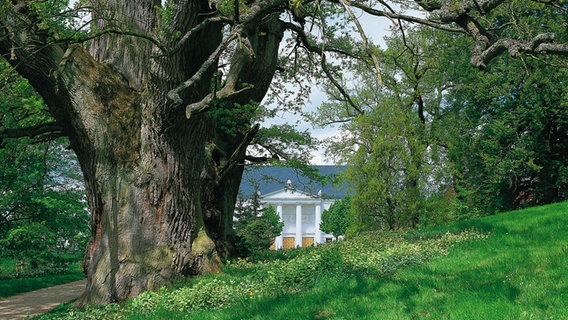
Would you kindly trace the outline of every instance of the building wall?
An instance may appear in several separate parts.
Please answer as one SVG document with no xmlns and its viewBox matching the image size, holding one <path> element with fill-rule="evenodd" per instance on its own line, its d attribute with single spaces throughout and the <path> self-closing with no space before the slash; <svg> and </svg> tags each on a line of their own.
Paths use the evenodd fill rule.
<svg viewBox="0 0 568 320">
<path fill-rule="evenodd" d="M 332 199 L 323 199 L 314 197 L 310 197 L 300 194 L 298 198 L 290 197 L 291 193 L 287 193 L 285 197 L 266 199 L 260 199 L 265 206 L 271 205 L 276 209 L 284 223 L 282 234 L 275 239 L 274 249 L 301 247 L 311 246 L 326 242 L 333 236 L 319 231 L 319 222 L 321 222 L 321 214 L 335 201 Z M 301 212 L 301 222 L 300 226 L 301 232 L 297 233 L 297 218 L 299 215 L 299 209 Z"/>
<path fill-rule="evenodd" d="M 296 209 L 295 205 L 283 205 L 282 207 L 283 211 L 282 220 L 285 224 L 282 232 L 284 234 L 295 234 L 296 230 Z"/>
</svg>

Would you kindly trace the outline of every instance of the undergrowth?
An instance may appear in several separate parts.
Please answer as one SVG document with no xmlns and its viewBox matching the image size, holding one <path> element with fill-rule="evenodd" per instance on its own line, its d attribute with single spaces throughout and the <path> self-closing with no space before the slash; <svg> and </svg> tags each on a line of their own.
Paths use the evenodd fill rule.
<svg viewBox="0 0 568 320">
<path fill-rule="evenodd" d="M 298 254 L 292 253 L 282 257 L 277 254 L 267 255 L 263 261 L 257 258 L 252 261 L 238 260 L 226 263 L 221 274 L 200 277 L 193 279 L 185 286 L 172 290 L 164 288 L 156 292 L 145 292 L 124 304 L 112 304 L 101 307 L 89 307 L 84 310 L 61 310 L 40 316 L 37 319 L 110 319 L 163 318 L 167 315 L 192 311 L 221 309 L 258 299 L 263 299 L 308 291 L 321 281 L 342 280 L 352 277 L 369 278 L 387 275 L 407 266 L 424 263 L 434 257 L 447 255 L 451 247 L 458 243 L 478 239 L 484 239 L 489 236 L 471 228 L 457 232 L 440 232 L 423 237 L 399 233 L 369 233 L 338 242 L 330 243 L 312 249 L 300 250 Z"/>
</svg>

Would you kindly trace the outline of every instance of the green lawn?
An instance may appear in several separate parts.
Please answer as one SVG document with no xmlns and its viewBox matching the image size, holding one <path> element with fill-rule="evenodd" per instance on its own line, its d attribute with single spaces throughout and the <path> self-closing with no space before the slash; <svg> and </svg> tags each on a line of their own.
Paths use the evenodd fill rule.
<svg viewBox="0 0 568 320">
<path fill-rule="evenodd" d="M 32 291 L 51 286 L 68 283 L 73 281 L 80 280 L 85 278 L 80 263 L 72 263 L 69 268 L 69 272 L 64 274 L 49 274 L 39 277 L 32 277 L 0 280 L 0 298 L 8 297 L 20 293 Z M 15 266 L 15 261 L 11 259 L 2 259 L 2 268 L 3 272 L 12 271 Z"/>
<path fill-rule="evenodd" d="M 490 233 L 490 237 L 483 241 L 466 242 L 453 247 L 447 256 L 436 258 L 429 262 L 400 270 L 392 275 L 369 279 L 353 278 L 342 281 L 323 281 L 309 292 L 259 300 L 222 310 L 189 315 L 184 318 L 199 319 L 568 319 L 568 202 L 501 214 L 451 226 L 453 230 L 472 226 Z"/>
<path fill-rule="evenodd" d="M 187 286 L 176 291 L 145 294 L 124 304 L 90 309 L 84 312 L 70 312 L 64 307 L 42 319 L 66 318 L 121 319 L 568 319 L 568 202 L 545 206 L 512 212 L 433 229 L 423 230 L 402 236 L 385 236 L 382 244 L 366 243 L 368 248 L 374 247 L 387 252 L 393 246 L 395 255 L 373 255 L 357 246 L 345 245 L 324 246 L 316 250 L 307 250 L 289 263 L 226 266 L 224 274 L 193 279 Z M 339 265 L 329 264 L 333 270 L 350 270 L 347 276 L 318 269 L 311 274 L 322 275 L 312 284 L 285 275 L 292 266 L 305 268 L 306 272 L 316 267 L 309 263 L 317 260 L 300 259 L 304 257 L 325 256 L 333 259 Z M 228 306 L 215 310 L 201 310 L 188 307 L 194 300 L 208 296 L 212 299 L 217 298 Z M 401 262 L 399 253 L 408 253 L 415 257 L 395 267 L 393 272 L 382 272 L 392 261 Z M 473 228 L 486 236 L 460 236 L 459 231 Z M 294 284 L 282 291 L 273 286 L 262 292 L 262 285 Z M 453 243 L 448 249 L 438 250 L 448 238 Z M 459 236 L 445 238 L 440 236 L 448 230 Z M 205 309 L 218 307 L 217 301 L 208 305 L 205 298 Z M 378 261 L 376 269 L 368 265 L 369 261 Z M 343 258 L 338 258 L 335 252 L 328 249 L 335 248 Z M 181 306 L 185 310 L 177 311 L 171 306 Z M 302 289 L 294 292 L 293 287 L 297 284 Z M 438 239 L 433 242 L 422 241 L 429 238 Z M 364 269 L 353 268 L 358 262 Z M 244 297 L 242 292 L 239 288 L 247 288 Z M 357 255 L 365 258 L 359 261 Z"/>
</svg>

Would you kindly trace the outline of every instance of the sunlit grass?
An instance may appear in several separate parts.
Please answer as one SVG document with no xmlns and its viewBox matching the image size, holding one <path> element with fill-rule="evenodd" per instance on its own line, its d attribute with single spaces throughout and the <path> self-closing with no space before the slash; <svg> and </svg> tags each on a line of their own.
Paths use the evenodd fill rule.
<svg viewBox="0 0 568 320">
<path fill-rule="evenodd" d="M 336 260 L 339 265 L 329 265 L 338 270 L 351 270 L 345 274 L 319 272 L 316 281 L 293 293 L 286 291 L 252 292 L 250 297 L 240 296 L 227 306 L 217 310 L 173 309 L 172 298 L 190 301 L 189 293 L 200 295 L 201 291 L 183 291 L 187 295 L 146 295 L 144 300 L 136 299 L 123 305 L 111 305 L 101 308 L 94 308 L 84 313 L 70 313 L 64 310 L 43 319 L 83 317 L 93 316 L 94 319 L 485 319 L 568 319 L 568 202 L 507 213 L 433 229 L 423 230 L 403 236 L 411 240 L 406 246 L 398 235 L 386 236 L 383 243 L 400 251 L 415 254 L 412 248 L 413 239 L 437 239 L 448 230 L 456 234 L 463 230 L 478 230 L 489 237 L 466 237 L 447 251 L 443 250 L 415 263 L 403 264 L 392 272 L 374 273 L 370 262 L 383 260 L 358 260 L 353 251 L 362 258 L 373 255 L 363 249 L 359 239 L 355 248 L 351 245 L 332 247 L 341 250 L 342 259 Z M 235 291 L 224 284 L 247 280 L 249 285 L 264 285 L 264 278 L 275 275 L 271 271 L 290 272 L 286 266 L 277 264 L 238 264 L 225 268 L 226 273 L 192 280 L 191 285 L 228 294 Z M 318 249 L 301 252 L 299 257 L 326 253 Z M 353 270 L 346 266 L 349 260 L 366 268 Z M 381 242 L 369 243 L 367 247 L 381 247 Z M 338 258 L 328 252 L 327 258 Z M 423 250 L 430 250 L 425 241 Z M 310 266 L 295 262 L 295 266 Z"/>
<path fill-rule="evenodd" d="M 568 202 L 507 213 L 450 226 L 450 230 L 473 227 L 492 233 L 487 240 L 461 243 L 453 248 L 448 256 L 436 258 L 427 263 L 415 265 L 398 271 L 393 275 L 369 279 L 354 278 L 338 281 L 322 281 L 313 289 L 303 294 L 265 299 L 214 312 L 203 312 L 185 317 L 193 319 L 568 319 Z"/>
</svg>

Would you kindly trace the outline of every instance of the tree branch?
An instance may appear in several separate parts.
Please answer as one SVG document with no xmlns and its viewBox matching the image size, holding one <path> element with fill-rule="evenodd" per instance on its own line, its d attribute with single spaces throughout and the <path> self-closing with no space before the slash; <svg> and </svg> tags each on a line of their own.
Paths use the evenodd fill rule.
<svg viewBox="0 0 568 320">
<path fill-rule="evenodd" d="M 219 174 L 220 179 L 223 179 L 226 174 L 232 170 L 239 162 L 241 158 L 245 157 L 246 150 L 249 145 L 259 131 L 260 125 L 256 124 L 249 130 L 243 138 L 239 145 L 232 154 L 224 165 Z"/>
<path fill-rule="evenodd" d="M 235 28 L 231 33 L 226 39 L 222 41 L 219 45 L 211 54 L 208 58 L 202 65 L 198 71 L 189 79 L 179 85 L 175 88 L 168 92 L 167 97 L 173 101 L 175 107 L 183 105 L 183 100 L 180 95 L 181 92 L 192 86 L 196 83 L 202 79 L 206 72 L 219 58 L 224 50 L 226 49 L 230 42 L 237 38 L 237 37 L 240 32 L 240 28 Z"/>
<path fill-rule="evenodd" d="M 351 10 L 349 2 L 346 0 L 339 0 L 343 5 L 347 12 L 354 22 L 360 34 L 363 41 L 364 50 L 370 55 L 373 61 L 377 74 L 377 81 L 380 87 L 382 85 L 382 81 L 379 63 L 377 57 L 372 51 L 369 47 L 367 38 L 365 33 L 359 21 L 355 15 Z"/>
<path fill-rule="evenodd" d="M 63 132 L 63 128 L 55 122 L 51 122 L 49 123 L 45 123 L 34 126 L 25 127 L 19 128 L 14 128 L 0 129 L 0 147 L 4 146 L 3 140 L 6 138 L 17 138 L 28 137 L 33 139 L 36 138 L 40 138 L 42 142 L 46 136 L 55 139 L 55 138 L 65 136 Z"/>
<path fill-rule="evenodd" d="M 291 155 L 285 152 L 270 144 L 266 144 L 260 143 L 257 142 L 257 144 L 281 159 L 290 159 L 291 157 Z"/>
<path fill-rule="evenodd" d="M 189 39 L 199 31 L 211 24 L 217 22 L 223 22 L 227 23 L 231 21 L 231 20 L 225 17 L 217 16 L 219 17 L 214 17 L 206 19 L 202 22 L 191 29 L 185 33 L 179 41 L 169 50 L 163 50 L 165 56 L 171 56 L 181 49 L 185 45 Z"/>
<path fill-rule="evenodd" d="M 472 51 L 471 64 L 477 67 L 485 68 L 490 61 L 504 52 L 507 51 L 511 57 L 518 57 L 521 53 L 538 54 L 545 54 L 543 53 L 568 56 L 568 44 L 563 44 L 553 43 L 556 39 L 556 35 L 552 33 L 545 33 L 535 36 L 531 41 L 526 41 L 507 38 L 495 40 L 492 44 L 487 37 L 481 36 L 477 37 L 477 47 Z"/>
<path fill-rule="evenodd" d="M 354 1 L 347 1 L 352 6 L 358 8 L 371 15 L 379 17 L 385 17 L 391 19 L 397 19 L 415 23 L 417 23 L 432 27 L 438 29 L 446 31 L 460 33 L 465 33 L 462 29 L 449 26 L 445 23 L 433 21 L 428 19 L 424 19 L 408 15 L 394 13 L 375 9 L 368 6 L 360 2 Z"/>
<path fill-rule="evenodd" d="M 568 56 L 568 44 L 555 43 L 556 39 L 556 35 L 552 33 L 544 33 L 538 34 L 531 39 L 526 40 L 511 38 L 501 38 L 491 33 L 482 26 L 481 23 L 471 16 L 468 12 L 476 11 L 483 16 L 489 13 L 505 2 L 505 0 L 486 0 L 466 1 L 447 3 L 443 3 L 440 1 L 419 1 L 414 1 L 444 22 L 455 22 L 473 38 L 476 44 L 472 51 L 471 64 L 480 68 L 485 68 L 490 61 L 504 52 L 508 52 L 511 57 L 516 57 L 523 53 L 528 54 L 551 54 L 564 56 Z M 533 0 L 535 2 L 555 6 L 553 1 Z"/>
<path fill-rule="evenodd" d="M 354 103 L 350 96 L 343 87 L 334 77 L 326 63 L 326 58 L 325 54 L 321 54 L 321 65 L 322 69 L 326 75 L 336 88 L 341 94 L 345 99 L 346 102 L 354 109 L 360 114 L 363 114 L 364 112 L 359 106 Z"/>
<path fill-rule="evenodd" d="M 236 36 L 240 38 L 240 43 L 233 54 L 231 65 L 224 85 L 219 91 L 211 93 L 198 102 L 186 106 L 186 116 L 189 120 L 192 114 L 202 112 L 213 106 L 210 104 L 215 100 L 227 100 L 247 90 L 252 89 L 253 85 L 245 84 L 242 88 L 241 85 L 240 76 L 246 64 L 252 60 L 254 55 L 252 46 L 248 38 L 241 38 L 241 32 L 235 32 Z"/>
<path fill-rule="evenodd" d="M 341 94 L 350 106 L 354 109 L 360 114 L 364 114 L 363 113 L 362 109 L 357 106 L 343 87 L 334 77 L 326 62 L 325 50 L 311 43 L 308 38 L 303 29 L 293 24 L 284 22 L 283 24 L 285 28 L 293 31 L 297 33 L 304 46 L 308 51 L 316 53 L 320 55 L 321 59 L 321 65 L 322 69 L 328 78 Z"/>
<path fill-rule="evenodd" d="M 264 156 L 260 157 L 248 155 L 246 155 L 244 159 L 252 163 L 266 163 L 273 159 L 273 158 L 268 157 Z"/>
</svg>

